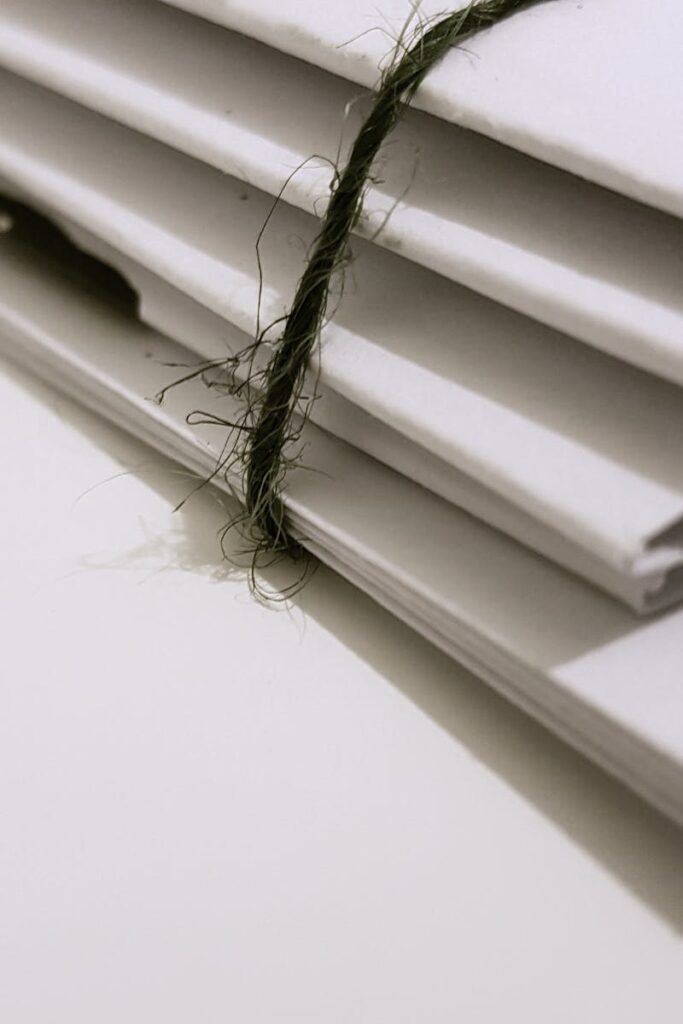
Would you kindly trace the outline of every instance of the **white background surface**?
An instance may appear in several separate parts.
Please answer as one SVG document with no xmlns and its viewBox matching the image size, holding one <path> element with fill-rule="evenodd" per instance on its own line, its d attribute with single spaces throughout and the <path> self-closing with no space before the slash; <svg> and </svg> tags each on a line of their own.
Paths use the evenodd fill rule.
<svg viewBox="0 0 683 1024">
<path fill-rule="evenodd" d="M 682 1019 L 683 834 L 324 569 L 288 611 L 261 608 L 218 561 L 216 535 L 227 515 L 208 491 L 171 513 L 190 486 L 176 468 L 11 368 L 0 377 L 2 504 L 0 787 L 0 1017 L 15 1024 L 282 1022 L 297 1024 L 452 1022 L 673 1022 Z"/>
</svg>

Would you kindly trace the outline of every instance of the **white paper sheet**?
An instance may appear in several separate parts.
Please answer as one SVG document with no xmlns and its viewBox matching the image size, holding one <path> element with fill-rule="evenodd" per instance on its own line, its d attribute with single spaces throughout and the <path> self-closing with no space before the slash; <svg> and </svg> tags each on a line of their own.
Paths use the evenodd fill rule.
<svg viewBox="0 0 683 1024">
<path fill-rule="evenodd" d="M 653 612 L 681 598 L 683 591 L 683 573 L 679 572 L 673 537 L 669 537 L 666 545 L 655 546 L 625 570 L 613 567 L 524 512 L 518 507 L 407 438 L 329 388 L 312 381 L 320 398 L 310 408 L 311 420 L 329 432 L 394 469 L 404 476 L 616 596 L 639 612 Z M 69 232 L 86 252 L 94 253 L 107 264 L 118 266 L 126 279 L 134 283 L 140 298 L 139 306 L 141 319 L 200 355 L 213 359 L 226 353 L 243 351 L 250 343 L 249 337 L 193 301 L 139 265 L 127 259 L 88 233 L 67 224 Z"/>
<path fill-rule="evenodd" d="M 350 288 L 326 334 L 322 379 L 339 394 L 620 573 L 637 577 L 670 568 L 681 560 L 680 540 L 674 529 L 683 511 L 683 468 L 678 453 L 683 430 L 680 390 L 618 363 L 392 255 L 359 243 L 355 290 Z M 8 75 L 0 96 L 5 131 L 0 143 L 0 171 L 32 200 L 75 222 L 244 331 L 253 332 L 259 291 L 253 242 L 269 210 L 269 201 L 259 192 Z M 266 278 L 263 324 L 280 315 L 290 300 L 303 257 L 302 238 L 311 237 L 316 223 L 299 212 L 283 206 L 267 236 L 263 254 Z M 220 333 L 213 354 L 225 351 Z M 661 551 L 650 548 L 664 535 Z"/>
<path fill-rule="evenodd" d="M 683 612 L 674 612 L 643 625 L 608 598 L 349 447 L 310 426 L 309 465 L 325 471 L 294 474 L 287 499 L 293 518 L 313 549 L 401 617 L 678 820 L 683 821 L 683 745 L 680 660 Z M 210 472 L 223 440 L 208 428 L 189 428 L 184 418 L 193 408 L 211 408 L 212 398 L 200 384 L 172 391 L 162 408 L 148 400 L 174 374 L 165 363 L 188 357 L 188 352 L 69 285 L 56 270 L 33 255 L 26 257 L 9 237 L 0 244 L 2 338 L 5 351 L 198 472 Z M 223 414 L 229 413 L 229 404 L 222 398 L 215 406 Z"/>
<path fill-rule="evenodd" d="M 683 215 L 683 155 L 674 126 L 679 122 L 680 40 L 683 30 L 683 8 L 677 0 L 610 0 L 579 3 L 574 0 L 555 0 L 526 9 L 449 55 L 424 81 L 415 104 L 439 117 L 472 128 L 530 154 L 651 205 Z M 392 49 L 414 6 L 409 0 L 351 0 L 318 0 L 314 7 L 309 0 L 163 0 L 279 48 L 368 87 L 376 85 L 378 66 Z M 423 0 L 419 9 L 427 18 L 444 15 L 442 0 Z"/>
<path fill-rule="evenodd" d="M 683 246 L 681 223 L 475 134 L 412 111 L 392 136 L 377 171 L 382 181 L 367 194 L 358 233 L 372 237 L 391 213 L 376 242 L 525 314 L 678 383 L 683 383 L 683 302 L 677 253 Z M 58 0 L 6 0 L 0 11 L 0 61 L 2 65 L 277 196 L 291 172 L 315 153 L 333 160 L 356 131 L 364 104 L 358 87 L 234 33 L 150 0 Z M 287 185 L 286 200 L 310 213 L 323 211 L 329 190 L 331 166 L 315 160 L 303 166 Z"/>
</svg>

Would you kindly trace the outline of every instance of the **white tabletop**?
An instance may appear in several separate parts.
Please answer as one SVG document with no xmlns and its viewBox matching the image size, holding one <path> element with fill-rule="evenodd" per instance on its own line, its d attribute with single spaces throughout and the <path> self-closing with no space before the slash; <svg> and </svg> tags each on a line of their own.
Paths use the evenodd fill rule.
<svg viewBox="0 0 683 1024">
<path fill-rule="evenodd" d="M 5 364 L 0 375 L 2 502 L 0 785 L 3 826 L 0 847 L 0 1017 L 12 1024 L 225 1024 L 440 1024 L 677 1022 L 682 1018 L 683 834 L 327 570 L 322 570 L 288 609 L 264 608 L 250 598 L 245 580 L 220 564 L 216 534 L 227 518 L 215 495 L 204 490 L 175 515 L 171 509 L 191 488 L 178 468 Z"/>
</svg>

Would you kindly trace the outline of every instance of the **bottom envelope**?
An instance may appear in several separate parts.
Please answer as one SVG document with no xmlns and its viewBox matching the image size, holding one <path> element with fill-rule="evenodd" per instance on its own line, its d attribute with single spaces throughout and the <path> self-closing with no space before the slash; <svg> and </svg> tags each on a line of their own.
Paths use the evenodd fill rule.
<svg viewBox="0 0 683 1024">
<path fill-rule="evenodd" d="M 644 622 L 589 585 L 322 430 L 308 424 L 305 431 L 307 471 L 293 470 L 285 499 L 296 530 L 309 549 L 391 611 L 681 823 L 683 818 L 683 610 Z M 211 475 L 222 448 L 225 432 L 208 426 L 189 427 L 186 414 L 199 409 L 229 419 L 239 413 L 233 400 L 209 391 L 199 380 L 171 390 L 162 407 L 149 399 L 179 376 L 168 364 L 193 363 L 192 352 L 138 323 L 135 317 L 69 279 L 62 269 L 14 245 L 10 233 L 0 244 L 0 343 L 3 351 L 200 475 Z M 239 489 L 239 481 L 216 478 L 215 483 L 229 490 Z"/>
</svg>

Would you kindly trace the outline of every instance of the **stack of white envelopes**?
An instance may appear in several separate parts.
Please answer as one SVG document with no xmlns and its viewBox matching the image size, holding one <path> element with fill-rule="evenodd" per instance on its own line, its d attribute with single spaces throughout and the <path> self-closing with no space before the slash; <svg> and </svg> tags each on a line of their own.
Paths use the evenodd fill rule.
<svg viewBox="0 0 683 1024">
<path fill-rule="evenodd" d="M 526 9 L 452 53 L 430 75 L 382 154 L 353 243 L 354 259 L 310 372 L 320 392 L 305 430 L 305 468 L 287 481 L 286 501 L 296 530 L 314 553 L 671 815 L 683 821 L 683 612 L 673 608 L 683 595 L 683 151 L 678 135 L 683 9 L 677 0 L 661 0 L 650 25 L 648 0 L 554 1 Z M 368 92 L 412 8 L 405 0 L 181 0 L 3 0 L 0 16 L 0 190 L 5 198 L 0 255 L 0 327 L 3 349 L 203 476 L 213 472 L 226 432 L 186 416 L 198 408 L 230 421 L 241 411 L 235 400 L 207 389 L 201 378 L 171 390 L 162 406 L 148 400 L 187 366 L 242 351 L 258 329 L 285 314 L 325 207 L 333 172 L 368 109 Z M 80 250 L 122 274 L 130 289 L 100 267 L 98 280 L 79 268 Z M 239 480 L 216 478 L 216 484 L 239 489 Z M 432 1 L 422 14 L 444 13 Z"/>
</svg>

